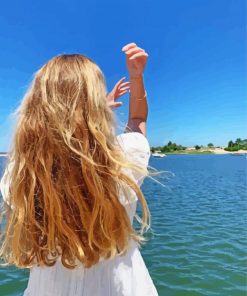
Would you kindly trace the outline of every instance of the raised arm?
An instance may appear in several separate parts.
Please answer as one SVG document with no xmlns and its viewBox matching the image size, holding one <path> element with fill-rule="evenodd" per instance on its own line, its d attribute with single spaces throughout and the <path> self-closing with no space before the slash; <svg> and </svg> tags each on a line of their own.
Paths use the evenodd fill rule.
<svg viewBox="0 0 247 296">
<path fill-rule="evenodd" d="M 123 47 L 123 51 L 126 55 L 126 62 L 130 80 L 130 90 L 129 109 L 129 113 L 128 122 L 126 127 L 125 132 L 139 132 L 146 136 L 146 123 L 148 115 L 148 107 L 146 93 L 144 83 L 143 75 L 148 55 L 145 51 L 139 47 L 135 43 L 131 43 Z"/>
</svg>

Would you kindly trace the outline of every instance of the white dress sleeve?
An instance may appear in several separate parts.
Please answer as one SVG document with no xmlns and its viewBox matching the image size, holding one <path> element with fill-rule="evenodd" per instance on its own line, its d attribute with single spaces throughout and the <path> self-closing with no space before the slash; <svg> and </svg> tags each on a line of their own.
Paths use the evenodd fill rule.
<svg viewBox="0 0 247 296">
<path fill-rule="evenodd" d="M 149 161 L 151 153 L 150 152 L 150 147 L 149 143 L 147 139 L 142 133 L 136 132 L 130 132 L 126 133 L 123 133 L 117 136 L 117 139 L 119 144 L 122 148 L 128 160 L 142 167 L 147 168 L 148 166 Z M 141 186 L 145 177 L 145 175 L 144 175 L 139 172 L 132 170 L 132 174 L 135 180 L 139 186 Z"/>
<path fill-rule="evenodd" d="M 6 167 L 2 177 L 0 181 L 0 191 L 4 201 L 8 204 L 9 204 L 9 200 L 8 196 L 9 192 L 9 185 L 10 183 L 8 175 L 9 175 L 9 172 L 13 165 L 12 163 L 9 163 Z"/>
</svg>

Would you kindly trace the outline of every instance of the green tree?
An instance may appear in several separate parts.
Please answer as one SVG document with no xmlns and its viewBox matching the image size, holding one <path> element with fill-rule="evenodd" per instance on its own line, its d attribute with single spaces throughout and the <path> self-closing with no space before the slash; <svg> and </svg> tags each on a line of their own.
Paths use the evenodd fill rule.
<svg viewBox="0 0 247 296">
<path fill-rule="evenodd" d="M 162 151 L 160 152 L 169 152 L 169 148 L 167 146 L 163 146 L 160 150 Z"/>
<path fill-rule="evenodd" d="M 233 141 L 231 139 L 228 143 L 228 147 L 233 147 L 234 145 Z"/>
<path fill-rule="evenodd" d="M 237 146 L 234 146 L 230 147 L 224 148 L 224 150 L 229 151 L 238 151 L 239 150 Z"/>
<path fill-rule="evenodd" d="M 173 143 L 169 146 L 171 150 L 177 150 L 177 147 L 175 143 Z"/>
<path fill-rule="evenodd" d="M 213 143 L 210 142 L 207 146 L 210 147 L 214 147 Z"/>
<path fill-rule="evenodd" d="M 194 146 L 196 150 L 200 150 L 198 149 L 202 148 L 198 145 L 196 145 Z"/>
<path fill-rule="evenodd" d="M 237 138 L 235 142 L 235 143 L 238 147 L 239 150 L 240 148 L 241 142 L 242 142 L 241 138 Z"/>
</svg>

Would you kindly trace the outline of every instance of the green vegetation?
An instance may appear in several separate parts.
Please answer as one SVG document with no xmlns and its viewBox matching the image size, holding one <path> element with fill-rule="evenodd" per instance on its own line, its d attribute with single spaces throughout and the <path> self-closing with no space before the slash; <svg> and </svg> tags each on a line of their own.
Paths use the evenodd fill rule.
<svg viewBox="0 0 247 296">
<path fill-rule="evenodd" d="M 177 153 L 175 154 L 180 154 L 189 153 L 187 154 L 193 153 L 197 153 L 196 151 L 195 150 L 191 151 L 186 150 L 187 147 L 173 143 L 170 140 L 166 145 L 162 146 L 155 147 L 151 147 L 151 152 L 153 153 L 159 151 L 157 152 L 168 154 L 172 154 Z M 206 151 L 200 152 L 202 151 L 198 152 L 199 153 L 211 153 Z M 201 147 L 200 146 L 196 145 L 197 146 L 199 150 Z"/>
<path fill-rule="evenodd" d="M 229 151 L 237 151 L 241 149 L 242 150 L 247 150 L 247 139 L 243 140 L 240 139 L 242 138 L 237 138 L 235 142 L 234 143 L 231 139 L 228 143 L 228 147 L 224 148 L 224 150 Z"/>
<path fill-rule="evenodd" d="M 215 152 L 204 150 L 205 151 L 195 150 L 176 150 L 178 151 L 168 152 L 164 153 L 168 155 L 169 154 L 212 154 Z"/>
<path fill-rule="evenodd" d="M 214 144 L 210 142 L 206 147 L 202 145 L 195 145 L 194 148 L 196 149 L 190 150 L 186 149 L 187 147 L 180 145 L 178 145 L 169 141 L 166 145 L 162 146 L 155 147 L 151 147 L 151 152 L 153 153 L 158 152 L 168 154 L 175 154 L 173 153 L 180 154 L 185 154 L 183 153 L 190 154 L 197 154 L 210 153 L 214 153 L 214 152 L 207 150 L 205 152 L 205 149 L 216 148 L 222 148 L 218 146 L 214 146 Z M 237 138 L 235 142 L 229 140 L 228 147 L 224 148 L 224 150 L 229 151 L 237 151 L 241 149 L 243 150 L 247 150 L 247 139 L 243 140 L 239 138 Z"/>
<path fill-rule="evenodd" d="M 187 148 L 181 145 L 177 145 L 176 143 L 172 143 L 170 140 L 167 144 L 167 145 L 156 147 L 151 147 L 151 151 L 152 153 L 158 150 L 159 151 L 162 153 L 166 153 L 170 152 L 181 151 L 181 150 L 183 151 Z"/>
</svg>

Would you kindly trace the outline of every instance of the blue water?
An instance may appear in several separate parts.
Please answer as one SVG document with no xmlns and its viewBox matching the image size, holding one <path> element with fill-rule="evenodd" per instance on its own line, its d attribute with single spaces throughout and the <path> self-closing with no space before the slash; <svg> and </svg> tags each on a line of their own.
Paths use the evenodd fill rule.
<svg viewBox="0 0 247 296">
<path fill-rule="evenodd" d="M 176 175 L 173 177 L 165 175 L 157 179 L 169 188 L 163 187 L 149 179 L 145 179 L 142 189 L 148 201 L 152 216 L 152 231 L 148 233 L 149 241 L 142 249 L 143 256 L 160 296 L 197 296 L 201 295 L 240 296 L 247 295 L 247 175 L 247 160 L 244 156 L 221 155 L 169 155 L 164 158 L 150 158 L 150 165 L 160 170 L 168 170 Z M 29 271 L 12 268 L 0 268 L 0 295 L 20 295 L 26 285 Z M 4 166 L 4 158 L 0 158 L 0 173 Z"/>
</svg>

